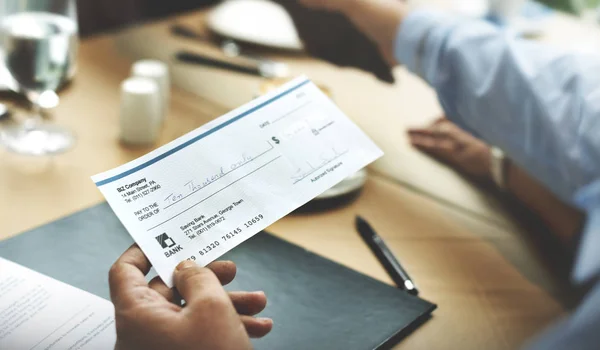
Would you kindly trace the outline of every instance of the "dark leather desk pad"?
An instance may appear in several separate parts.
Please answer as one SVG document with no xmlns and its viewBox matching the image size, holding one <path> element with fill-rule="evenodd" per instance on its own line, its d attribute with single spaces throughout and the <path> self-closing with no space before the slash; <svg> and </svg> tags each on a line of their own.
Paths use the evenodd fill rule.
<svg viewBox="0 0 600 350">
<path fill-rule="evenodd" d="M 233 260 L 238 265 L 238 274 L 235 280 L 227 289 L 234 290 L 264 290 L 268 297 L 268 305 L 262 315 L 274 318 L 275 325 L 272 333 L 263 339 L 252 341 L 257 349 L 360 349 L 389 348 L 430 316 L 436 305 L 408 295 L 399 290 L 316 255 L 267 233 L 263 232 L 250 239 L 227 254 L 222 258 Z M 133 241 L 107 204 L 103 203 L 7 240 L 0 242 L 0 256 L 102 297 L 109 299 L 107 276 L 110 266 Z"/>
</svg>

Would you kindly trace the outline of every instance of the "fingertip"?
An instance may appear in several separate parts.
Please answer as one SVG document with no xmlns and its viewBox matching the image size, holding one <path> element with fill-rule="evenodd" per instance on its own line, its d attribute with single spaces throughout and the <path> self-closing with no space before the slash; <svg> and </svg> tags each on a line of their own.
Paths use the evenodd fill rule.
<svg viewBox="0 0 600 350">
<path fill-rule="evenodd" d="M 408 131 L 407 129 L 407 134 L 409 137 L 410 138 L 414 137 L 419 135 L 420 131 L 417 129 L 409 129 Z"/>
<path fill-rule="evenodd" d="M 262 291 L 258 291 L 252 293 L 254 299 L 254 303 L 256 310 L 255 314 L 256 313 L 260 312 L 266 308 L 267 304 L 267 299 L 268 301 L 266 294 Z"/>
<path fill-rule="evenodd" d="M 427 132 L 427 129 L 423 128 L 416 128 L 414 127 L 407 129 L 407 131 L 410 134 L 419 134 L 425 132 Z"/>
<path fill-rule="evenodd" d="M 432 129 L 426 128 L 412 128 L 414 129 L 409 129 L 407 133 L 408 133 L 409 137 L 423 137 L 432 138 L 436 136 Z"/>
<path fill-rule="evenodd" d="M 132 265 L 140 270 L 144 275 L 148 273 L 151 267 L 151 263 L 137 244 L 133 244 L 123 253 L 115 263 L 116 264 L 123 264 Z"/>
<path fill-rule="evenodd" d="M 186 302 L 189 308 L 198 300 L 201 300 L 208 295 L 212 295 L 218 298 L 226 298 L 226 294 L 214 273 L 210 269 L 199 266 L 193 262 L 189 263 L 184 262 L 177 266 L 180 267 L 174 271 L 174 284 L 177 291 Z"/>
<path fill-rule="evenodd" d="M 264 327 L 268 327 L 269 332 L 272 328 L 274 323 L 273 320 L 273 319 L 265 317 L 256 317 L 258 318 L 254 318 Z"/>
<path fill-rule="evenodd" d="M 242 316 L 242 321 L 246 330 L 248 334 L 251 338 L 259 338 L 263 337 L 269 333 L 272 329 L 274 324 L 272 319 L 268 318 L 256 318 L 248 316 Z"/>
<path fill-rule="evenodd" d="M 135 299 L 134 295 L 138 288 L 147 286 L 145 275 L 147 274 L 151 267 L 150 262 L 138 246 L 134 244 L 123 253 L 119 258 L 111 267 L 109 271 L 109 286 L 111 298 L 116 307 L 120 307 L 122 304 L 130 302 Z"/>
<path fill-rule="evenodd" d="M 260 317 L 262 318 L 256 318 L 257 323 L 259 323 L 261 332 L 255 332 L 261 337 L 267 335 L 272 329 L 274 325 L 273 319 L 269 318 L 264 318 Z"/>
<path fill-rule="evenodd" d="M 236 271 L 237 268 L 234 262 L 230 260 L 217 260 L 219 261 L 214 261 L 211 263 L 207 265 L 207 267 L 212 269 L 214 267 L 226 268 L 231 270 Z"/>
<path fill-rule="evenodd" d="M 255 315 L 261 312 L 266 308 L 267 302 L 267 298 L 264 292 L 229 292 L 230 298 L 237 312 L 241 315 L 248 315 L 250 316 Z"/>
<path fill-rule="evenodd" d="M 435 143 L 433 139 L 428 137 L 416 136 L 411 138 L 411 144 L 415 147 L 424 150 L 431 150 L 435 148 Z"/>
<path fill-rule="evenodd" d="M 206 267 L 213 271 L 223 286 L 229 283 L 235 278 L 237 272 L 237 268 L 234 262 L 226 260 L 227 261 L 217 261 L 213 262 Z"/>
<path fill-rule="evenodd" d="M 190 260 L 184 260 L 177 265 L 175 271 L 180 271 L 198 266 L 194 261 Z"/>
<path fill-rule="evenodd" d="M 408 136 L 410 144 L 417 144 L 419 143 L 422 136 L 421 136 L 417 134 L 410 134 L 410 132 Z"/>
<path fill-rule="evenodd" d="M 444 116 L 442 116 L 438 118 L 432 123 L 433 125 L 443 123 L 448 121 L 448 119 Z"/>
</svg>

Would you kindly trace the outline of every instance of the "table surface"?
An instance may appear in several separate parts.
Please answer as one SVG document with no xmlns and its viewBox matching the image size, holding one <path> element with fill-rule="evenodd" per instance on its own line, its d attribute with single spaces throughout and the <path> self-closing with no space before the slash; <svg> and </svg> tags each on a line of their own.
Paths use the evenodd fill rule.
<svg viewBox="0 0 600 350">
<path fill-rule="evenodd" d="M 517 347 L 566 312 L 558 297 L 562 292 L 558 280 L 528 239 L 531 227 L 508 213 L 501 201 L 466 182 L 452 171 L 411 149 L 404 134 L 407 126 L 421 124 L 439 115 L 441 110 L 432 91 L 419 80 L 401 68 L 396 71 L 398 84 L 386 85 L 361 72 L 338 68 L 303 56 L 272 53 L 272 57 L 289 63 L 294 73 L 303 73 L 329 86 L 339 106 L 380 145 L 387 155 L 371 167 L 369 179 L 361 196 L 348 206 L 323 213 L 285 217 L 269 228 L 272 233 L 386 283 L 392 282 L 353 229 L 353 217 L 358 213 L 370 221 L 411 273 L 424 297 L 440 305 L 433 318 L 398 345 L 397 349 L 446 349 L 451 345 L 467 349 L 504 349 Z M 78 138 L 77 147 L 64 155 L 40 159 L 0 152 L 0 238 L 6 238 L 101 202 L 103 198 L 89 177 L 145 154 L 155 147 L 133 148 L 122 146 L 118 140 L 119 83 L 128 76 L 131 62 L 142 57 L 169 58 L 176 49 L 185 48 L 208 54 L 216 52 L 209 45 L 173 38 L 168 33 L 169 25 L 182 22 L 201 28 L 203 13 L 199 12 L 148 24 L 120 32 L 88 39 L 81 43 L 78 76 L 61 94 L 61 104 L 53 114 L 54 122 L 74 130 Z M 178 65 L 171 65 L 174 86 L 170 110 L 157 146 L 181 136 L 253 97 L 261 83 L 260 79 L 229 72 Z"/>
</svg>

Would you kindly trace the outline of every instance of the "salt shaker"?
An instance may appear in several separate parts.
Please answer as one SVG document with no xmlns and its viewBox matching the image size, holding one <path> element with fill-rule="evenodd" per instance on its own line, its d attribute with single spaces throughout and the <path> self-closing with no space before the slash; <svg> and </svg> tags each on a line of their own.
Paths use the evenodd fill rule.
<svg viewBox="0 0 600 350">
<path fill-rule="evenodd" d="M 155 81 L 147 78 L 135 77 L 131 77 L 124 81 L 121 85 L 120 136 L 120 139 L 125 143 L 133 145 L 148 145 L 154 143 L 158 137 L 162 119 L 162 101 L 158 86 Z"/>
<path fill-rule="evenodd" d="M 131 75 L 135 77 L 141 77 L 151 79 L 157 83 L 161 97 L 162 104 L 161 123 L 167 115 L 170 102 L 170 81 L 168 65 L 158 60 L 140 60 L 133 65 L 131 71 Z"/>
</svg>

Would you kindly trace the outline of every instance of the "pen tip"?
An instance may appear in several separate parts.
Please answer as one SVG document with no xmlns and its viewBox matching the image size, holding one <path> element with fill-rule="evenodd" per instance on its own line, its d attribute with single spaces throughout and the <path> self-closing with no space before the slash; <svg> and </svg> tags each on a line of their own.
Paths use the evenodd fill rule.
<svg viewBox="0 0 600 350">
<path fill-rule="evenodd" d="M 356 225 L 360 225 L 364 223 L 365 221 L 361 216 L 357 215 L 356 215 L 355 219 L 355 223 Z"/>
</svg>

